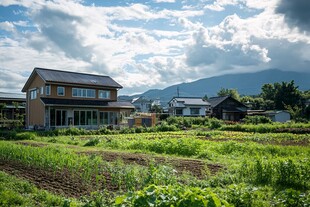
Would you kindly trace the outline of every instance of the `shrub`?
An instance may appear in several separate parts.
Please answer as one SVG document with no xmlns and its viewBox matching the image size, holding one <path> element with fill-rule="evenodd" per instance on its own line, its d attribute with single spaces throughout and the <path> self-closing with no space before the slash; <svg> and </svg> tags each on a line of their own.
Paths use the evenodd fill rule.
<svg viewBox="0 0 310 207">
<path fill-rule="evenodd" d="M 272 123 L 272 121 L 269 117 L 261 116 L 255 115 L 257 116 L 246 116 L 243 120 L 245 123 L 250 124 L 268 123 Z"/>
<path fill-rule="evenodd" d="M 163 122 L 158 126 L 156 127 L 156 131 L 166 132 L 167 131 L 176 131 L 179 129 L 174 125 L 168 125 L 167 122 Z"/>
<path fill-rule="evenodd" d="M 83 145 L 85 146 L 95 146 L 99 144 L 100 143 L 100 139 L 98 137 L 94 138 L 89 139 L 89 141 L 88 142 Z"/>
<path fill-rule="evenodd" d="M 221 120 L 215 119 L 217 118 L 212 118 L 209 123 L 209 127 L 212 129 L 216 129 L 220 128 L 223 124 L 223 121 Z"/>
<path fill-rule="evenodd" d="M 14 139 L 17 140 L 33 140 L 37 137 L 36 136 L 35 132 L 24 132 L 20 133 L 17 133 Z"/>
</svg>

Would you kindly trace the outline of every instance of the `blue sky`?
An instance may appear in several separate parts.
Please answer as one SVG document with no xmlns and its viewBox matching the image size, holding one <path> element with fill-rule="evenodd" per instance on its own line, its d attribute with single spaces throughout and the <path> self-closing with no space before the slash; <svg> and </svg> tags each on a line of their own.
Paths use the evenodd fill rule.
<svg viewBox="0 0 310 207">
<path fill-rule="evenodd" d="M 310 0 L 193 0 L 151 0 L 147 1 L 127 0 L 104 0 L 100 1 L 76 0 L 52 0 L 48 1 L 40 0 L 1 0 L 0 5 L 0 91 L 13 92 L 19 92 L 30 74 L 34 67 L 41 67 L 105 75 L 109 75 L 124 87 L 119 94 L 131 94 L 144 92 L 149 89 L 160 89 L 178 83 L 193 81 L 202 78 L 232 73 L 254 72 L 272 68 L 290 71 L 310 71 Z"/>
</svg>

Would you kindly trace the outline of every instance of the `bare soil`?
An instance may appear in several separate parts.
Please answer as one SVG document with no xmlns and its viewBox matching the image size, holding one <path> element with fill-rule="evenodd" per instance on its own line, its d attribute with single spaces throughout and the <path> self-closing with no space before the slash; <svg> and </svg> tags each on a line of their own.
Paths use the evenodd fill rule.
<svg viewBox="0 0 310 207">
<path fill-rule="evenodd" d="M 91 192 L 91 188 L 84 184 L 81 179 L 77 177 L 73 177 L 69 172 L 65 170 L 60 172 L 53 172 L 50 170 L 44 170 L 34 166 L 28 166 L 17 162 L 4 160 L 0 160 L 0 170 L 12 175 L 26 179 L 37 186 L 38 188 L 47 190 L 51 192 L 65 196 L 74 197 L 79 197 L 83 195 L 87 195 Z"/>
<path fill-rule="evenodd" d="M 54 193 L 69 197 L 76 197 L 78 198 L 85 195 L 88 195 L 95 190 L 104 188 L 112 192 L 117 191 L 118 187 L 112 183 L 110 174 L 104 172 L 105 181 L 98 185 L 91 181 L 87 183 L 79 177 L 79 173 L 75 173 L 75 176 L 67 170 L 56 171 L 56 172 L 51 169 L 43 169 L 35 166 L 23 164 L 16 161 L 0 160 L 0 170 L 12 175 L 26 179 L 35 184 L 38 188 L 47 190 Z M 168 158 L 161 156 L 154 156 L 143 154 L 122 152 L 100 151 L 88 151 L 86 152 L 78 152 L 82 154 L 101 156 L 105 161 L 111 162 L 120 159 L 126 164 L 136 164 L 144 166 L 148 166 L 153 161 L 156 163 L 173 165 L 172 166 L 180 173 L 185 171 L 198 178 L 205 178 L 207 168 L 212 175 L 223 169 L 223 166 L 216 164 L 205 164 L 202 160 L 175 158 Z M 19 144 L 28 145 L 35 147 L 43 147 L 47 145 L 45 144 L 28 142 L 24 141 L 15 143 Z"/>
<path fill-rule="evenodd" d="M 126 164 L 136 164 L 144 166 L 148 166 L 152 161 L 159 164 L 167 164 L 172 166 L 179 172 L 187 172 L 198 178 L 204 178 L 208 170 L 212 175 L 223 169 L 223 166 L 218 164 L 206 164 L 200 160 L 190 159 L 174 158 L 170 158 L 159 156 L 154 156 L 143 154 L 122 152 L 100 151 L 88 151 L 86 152 L 81 152 L 81 153 L 90 155 L 94 154 L 98 156 L 101 156 L 103 160 L 110 162 L 120 159 Z"/>
</svg>

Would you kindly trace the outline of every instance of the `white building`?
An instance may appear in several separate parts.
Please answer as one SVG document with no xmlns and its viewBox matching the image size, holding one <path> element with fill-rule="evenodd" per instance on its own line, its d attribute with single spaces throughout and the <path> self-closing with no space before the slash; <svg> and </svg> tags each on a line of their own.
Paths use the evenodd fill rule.
<svg viewBox="0 0 310 207">
<path fill-rule="evenodd" d="M 268 117 L 274 122 L 285 122 L 290 120 L 290 113 L 286 111 L 268 111 L 264 113 L 268 116 L 266 117 Z"/>
<path fill-rule="evenodd" d="M 211 104 L 205 101 L 201 98 L 195 97 L 174 97 L 168 102 L 169 106 L 169 113 L 170 115 L 179 116 L 205 116 L 207 111 L 209 113 Z"/>
</svg>

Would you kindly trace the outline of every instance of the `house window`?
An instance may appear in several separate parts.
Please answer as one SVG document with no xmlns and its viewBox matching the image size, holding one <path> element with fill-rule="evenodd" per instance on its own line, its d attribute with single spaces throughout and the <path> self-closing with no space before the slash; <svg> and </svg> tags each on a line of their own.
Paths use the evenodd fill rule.
<svg viewBox="0 0 310 207">
<path fill-rule="evenodd" d="M 96 90 L 94 89 L 77 88 L 76 88 L 72 88 L 72 97 L 76 97 L 91 98 L 95 98 L 96 94 Z"/>
<path fill-rule="evenodd" d="M 99 117 L 100 121 L 100 125 L 117 125 L 118 123 L 118 114 L 115 112 L 100 112 L 100 116 Z"/>
<path fill-rule="evenodd" d="M 60 96 L 64 96 L 65 94 L 65 88 L 60 86 L 58 86 L 57 89 L 57 95 Z"/>
<path fill-rule="evenodd" d="M 40 94 L 43 95 L 44 93 L 44 87 L 41 87 L 40 90 Z"/>
<path fill-rule="evenodd" d="M 32 100 L 37 98 L 37 89 L 34 89 L 30 91 L 30 99 Z"/>
<path fill-rule="evenodd" d="M 50 85 L 46 85 L 45 89 L 46 91 L 46 95 L 50 95 L 51 93 L 51 86 Z"/>
<path fill-rule="evenodd" d="M 97 116 L 98 112 L 94 110 L 75 110 L 74 113 L 74 125 L 77 126 L 82 126 L 89 125 L 87 126 L 93 125 L 97 125 Z"/>
<path fill-rule="evenodd" d="M 99 90 L 98 95 L 99 98 L 102 99 L 110 99 L 110 91 L 103 90 Z"/>
<path fill-rule="evenodd" d="M 183 109 L 176 109 L 175 111 L 176 115 L 183 115 Z"/>
<path fill-rule="evenodd" d="M 190 111 L 191 115 L 199 115 L 200 114 L 199 111 L 200 113 L 200 108 L 190 108 Z"/>
</svg>

